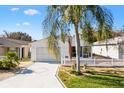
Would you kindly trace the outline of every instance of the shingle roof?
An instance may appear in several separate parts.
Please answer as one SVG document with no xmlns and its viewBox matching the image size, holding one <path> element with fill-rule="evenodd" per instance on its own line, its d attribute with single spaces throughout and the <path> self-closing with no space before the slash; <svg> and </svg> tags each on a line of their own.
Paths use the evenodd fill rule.
<svg viewBox="0 0 124 93">
<path fill-rule="evenodd" d="M 18 47 L 22 45 L 28 45 L 29 42 L 28 41 L 24 41 L 11 39 L 4 38 L 0 38 L 0 45 L 6 47 Z"/>
</svg>

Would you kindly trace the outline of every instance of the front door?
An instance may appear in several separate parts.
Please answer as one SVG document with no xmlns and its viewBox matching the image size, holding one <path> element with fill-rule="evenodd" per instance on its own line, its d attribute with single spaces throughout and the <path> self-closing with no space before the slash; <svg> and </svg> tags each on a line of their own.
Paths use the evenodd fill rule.
<svg viewBox="0 0 124 93">
<path fill-rule="evenodd" d="M 24 48 L 22 48 L 22 58 L 24 58 Z"/>
<path fill-rule="evenodd" d="M 74 45 L 72 48 L 72 57 L 76 57 L 76 49 Z M 80 47 L 80 57 L 82 57 L 82 47 Z"/>
</svg>

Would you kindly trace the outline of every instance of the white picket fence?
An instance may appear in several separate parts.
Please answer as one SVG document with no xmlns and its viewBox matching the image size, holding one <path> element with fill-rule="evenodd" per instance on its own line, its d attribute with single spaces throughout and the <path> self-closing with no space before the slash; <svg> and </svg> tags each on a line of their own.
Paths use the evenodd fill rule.
<svg viewBox="0 0 124 93">
<path fill-rule="evenodd" d="M 85 65 L 90 66 L 102 66 L 109 67 L 113 66 L 124 67 L 124 59 L 98 59 L 84 58 L 80 58 L 80 64 L 81 66 Z M 61 58 L 61 64 L 67 66 L 71 66 L 71 64 L 75 61 L 77 60 L 74 58 L 71 60 L 68 58 Z"/>
</svg>

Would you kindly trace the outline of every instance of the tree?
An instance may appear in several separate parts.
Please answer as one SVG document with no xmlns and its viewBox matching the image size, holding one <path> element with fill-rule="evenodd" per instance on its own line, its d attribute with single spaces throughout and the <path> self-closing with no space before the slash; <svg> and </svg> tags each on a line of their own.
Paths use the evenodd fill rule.
<svg viewBox="0 0 124 93">
<path fill-rule="evenodd" d="M 99 36 L 102 37 L 103 37 L 103 34 L 109 32 L 108 30 L 113 28 L 112 27 L 113 21 L 111 13 L 104 7 L 103 6 L 99 6 L 95 5 L 96 6 L 79 5 L 75 5 L 57 6 L 53 5 L 55 6 L 48 6 L 47 13 L 45 20 L 44 19 L 43 24 L 45 35 L 47 32 L 48 42 L 49 48 L 55 55 L 60 52 L 56 52 L 59 51 L 58 42 L 59 40 L 63 40 L 61 41 L 65 42 L 66 33 L 68 33 L 67 29 L 75 28 L 74 29 L 75 34 L 76 50 L 76 71 L 79 72 L 80 72 L 80 40 L 79 33 L 81 33 L 81 29 L 85 28 L 86 31 L 88 28 L 88 24 L 93 27 L 97 27 L 97 31 L 99 32 Z M 92 35 L 91 36 L 92 38 Z"/>
<path fill-rule="evenodd" d="M 98 41 L 105 40 L 119 36 L 119 32 L 115 32 L 111 30 L 109 30 L 105 31 L 103 35 L 101 36 L 103 37 L 99 36 L 99 31 L 95 30 L 90 24 L 88 24 L 85 26 L 84 27 L 82 30 L 82 38 L 86 41 L 90 43 L 88 44 L 92 44 L 94 42 Z M 121 34 L 122 36 L 122 33 Z"/>
<path fill-rule="evenodd" d="M 28 33 L 18 32 L 10 32 L 10 33 L 6 31 L 4 31 L 4 33 L 3 37 L 11 39 L 21 40 L 26 41 L 32 41 L 32 37 L 27 34 Z"/>
</svg>

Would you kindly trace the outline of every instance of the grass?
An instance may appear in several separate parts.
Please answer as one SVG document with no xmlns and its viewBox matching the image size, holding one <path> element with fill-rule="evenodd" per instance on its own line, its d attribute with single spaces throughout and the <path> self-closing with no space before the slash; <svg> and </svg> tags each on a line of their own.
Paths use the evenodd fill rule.
<svg viewBox="0 0 124 93">
<path fill-rule="evenodd" d="M 88 73 L 84 72 L 89 75 L 78 75 L 78 76 L 69 72 L 71 72 L 71 69 L 68 67 L 61 67 L 59 71 L 59 76 L 60 78 L 68 88 L 124 88 L 124 77 L 114 74 L 110 73 L 101 73 L 93 72 L 94 74 L 89 73 L 88 71 Z"/>
</svg>

